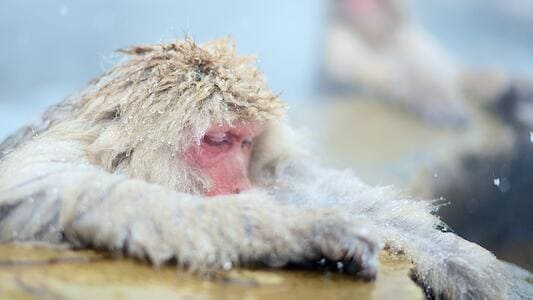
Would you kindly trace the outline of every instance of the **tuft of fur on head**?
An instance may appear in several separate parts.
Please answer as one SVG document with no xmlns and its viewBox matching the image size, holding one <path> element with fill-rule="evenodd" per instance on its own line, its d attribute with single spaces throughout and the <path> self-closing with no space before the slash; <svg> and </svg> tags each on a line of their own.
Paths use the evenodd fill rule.
<svg viewBox="0 0 533 300">
<path fill-rule="evenodd" d="M 199 143 L 208 128 L 214 124 L 232 124 L 235 120 L 265 124 L 276 123 L 284 115 L 284 106 L 268 87 L 260 73 L 253 64 L 255 58 L 238 56 L 233 43 L 228 39 L 214 40 L 201 46 L 189 39 L 166 44 L 136 46 L 120 50 L 128 56 L 124 61 L 96 80 L 73 101 L 77 104 L 75 120 L 90 124 L 87 129 L 96 137 L 86 149 L 90 162 L 101 166 L 111 172 L 121 172 L 133 177 L 168 186 L 183 192 L 201 193 L 207 189 L 209 182 L 186 165 L 179 155 L 193 143 Z"/>
</svg>

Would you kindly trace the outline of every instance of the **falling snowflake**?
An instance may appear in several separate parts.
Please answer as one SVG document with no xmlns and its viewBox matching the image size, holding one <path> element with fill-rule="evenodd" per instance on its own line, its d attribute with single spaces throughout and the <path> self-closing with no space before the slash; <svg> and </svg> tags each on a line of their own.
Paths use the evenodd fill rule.
<svg viewBox="0 0 533 300">
<path fill-rule="evenodd" d="M 496 178 L 492 180 L 494 181 L 493 182 L 495 186 L 499 187 L 500 185 L 500 178 Z"/>
</svg>

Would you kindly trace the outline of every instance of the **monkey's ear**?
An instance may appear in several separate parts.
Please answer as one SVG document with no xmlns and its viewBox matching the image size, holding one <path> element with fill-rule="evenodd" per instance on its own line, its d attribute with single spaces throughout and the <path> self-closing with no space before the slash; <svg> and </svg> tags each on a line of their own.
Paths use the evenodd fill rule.
<svg viewBox="0 0 533 300">
<path fill-rule="evenodd" d="M 123 163 L 129 160 L 130 155 L 133 153 L 133 146 L 130 142 L 130 139 L 120 132 L 119 128 L 112 126 L 103 131 L 86 149 L 88 158 L 91 163 L 102 167 L 109 172 L 113 172 Z"/>
<path fill-rule="evenodd" d="M 268 185 L 271 178 L 277 177 L 280 171 L 290 162 L 301 159 L 305 157 L 311 158 L 311 155 L 305 150 L 298 145 L 302 145 L 298 136 L 288 124 L 284 122 L 269 122 L 261 135 L 257 138 L 252 155 L 249 172 L 250 177 L 255 184 L 262 185 Z"/>
</svg>

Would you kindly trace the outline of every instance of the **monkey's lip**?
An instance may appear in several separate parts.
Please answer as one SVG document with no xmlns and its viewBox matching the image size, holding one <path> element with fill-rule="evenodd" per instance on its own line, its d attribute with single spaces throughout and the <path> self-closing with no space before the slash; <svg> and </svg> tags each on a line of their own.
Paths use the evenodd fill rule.
<svg viewBox="0 0 533 300">
<path fill-rule="evenodd" d="M 243 189 L 237 188 L 232 191 L 233 190 L 216 190 L 210 191 L 205 194 L 205 196 L 209 197 L 220 196 L 228 195 L 239 194 L 243 191 L 247 190 L 248 189 Z"/>
</svg>

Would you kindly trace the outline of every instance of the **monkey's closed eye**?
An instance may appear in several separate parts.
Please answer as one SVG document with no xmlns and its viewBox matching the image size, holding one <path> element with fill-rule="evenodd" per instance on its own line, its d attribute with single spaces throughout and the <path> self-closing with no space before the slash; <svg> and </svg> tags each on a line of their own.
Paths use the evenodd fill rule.
<svg viewBox="0 0 533 300">
<path fill-rule="evenodd" d="M 212 134 L 207 134 L 203 137 L 202 142 L 210 146 L 218 147 L 222 147 L 231 144 L 231 142 L 228 134 L 224 133 L 214 133 Z"/>
</svg>

